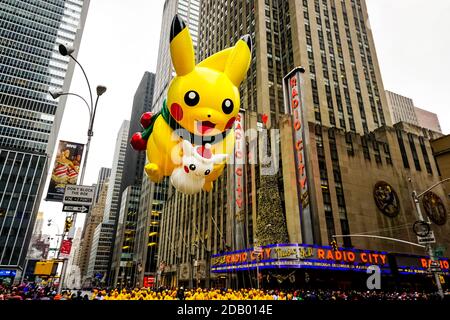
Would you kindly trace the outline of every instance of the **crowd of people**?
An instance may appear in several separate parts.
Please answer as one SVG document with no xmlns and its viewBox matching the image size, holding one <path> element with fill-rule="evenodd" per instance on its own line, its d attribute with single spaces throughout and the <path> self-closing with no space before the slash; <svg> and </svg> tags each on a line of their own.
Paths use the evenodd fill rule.
<svg viewBox="0 0 450 320">
<path fill-rule="evenodd" d="M 65 290 L 60 293 L 50 287 L 43 287 L 31 283 L 13 287 L 0 286 L 0 300 L 287 300 L 310 301 L 425 301 L 439 300 L 438 294 L 432 293 L 409 291 L 399 292 L 365 291 L 323 290 L 276 290 L 250 289 L 242 289 L 236 290 L 223 288 L 218 290 L 214 288 L 210 289 L 198 288 L 194 289 L 174 288 L 166 288 L 152 289 L 148 288 L 122 289 L 108 289 L 96 288 L 88 292 Z M 446 299 L 450 297 L 448 290 L 446 293 Z"/>
<path fill-rule="evenodd" d="M 18 286 L 12 286 L 0 285 L 0 300 L 90 300 L 90 296 L 87 292 L 83 294 L 81 290 L 75 291 L 65 290 L 60 293 L 58 293 L 56 288 L 49 286 L 40 286 L 33 283 L 25 283 Z"/>
</svg>

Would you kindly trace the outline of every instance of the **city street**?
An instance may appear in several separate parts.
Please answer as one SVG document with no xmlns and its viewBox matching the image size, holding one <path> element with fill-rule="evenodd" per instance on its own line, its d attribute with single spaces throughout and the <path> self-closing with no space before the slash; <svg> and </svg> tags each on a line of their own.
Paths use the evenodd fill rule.
<svg viewBox="0 0 450 320">
<path fill-rule="evenodd" d="M 44 314 L 88 316 L 82 307 L 51 312 L 60 300 L 97 307 L 105 305 L 116 316 L 113 301 L 150 305 L 144 314 L 177 319 L 304 316 L 300 305 L 325 304 L 348 305 L 344 313 L 336 308 L 334 316 L 387 317 L 387 308 L 365 308 L 361 313 L 350 307 L 358 303 L 393 304 L 425 306 L 429 316 L 436 310 L 430 305 L 447 306 L 450 299 L 450 115 L 448 104 L 450 42 L 446 41 L 450 27 L 450 1 L 440 0 L 264 0 L 1 0 L 0 9 L 0 306 L 12 305 L 14 314 L 21 314 L 19 303 L 37 305 L 35 311 L 47 301 Z M 313 316 L 322 318 L 334 308 L 316 308 Z"/>
</svg>

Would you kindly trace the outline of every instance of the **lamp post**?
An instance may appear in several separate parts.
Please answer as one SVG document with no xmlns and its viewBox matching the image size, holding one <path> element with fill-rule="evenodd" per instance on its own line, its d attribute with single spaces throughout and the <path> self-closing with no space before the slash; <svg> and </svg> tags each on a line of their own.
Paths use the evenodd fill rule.
<svg viewBox="0 0 450 320">
<path fill-rule="evenodd" d="M 93 135 L 93 129 L 97 108 L 99 97 L 105 93 L 107 89 L 105 86 L 99 85 L 96 88 L 96 92 L 97 96 L 94 104 L 91 86 L 85 70 L 76 58 L 71 54 L 74 52 L 74 48 L 60 44 L 59 49 L 60 54 L 64 56 L 68 56 L 74 60 L 80 68 L 86 80 L 88 86 L 90 99 L 90 103 L 84 98 L 77 94 L 68 92 L 68 93 L 63 92 L 59 90 L 57 91 L 50 91 L 51 96 L 55 99 L 59 98 L 60 96 L 67 95 L 75 96 L 83 100 L 88 108 L 89 112 L 89 116 L 88 139 L 87 139 L 85 156 L 81 173 L 80 182 L 81 186 L 83 184 L 89 150 L 91 139 Z"/>
<path fill-rule="evenodd" d="M 415 206 L 419 221 L 424 222 L 426 222 L 422 213 L 420 205 L 419 199 L 432 189 L 446 182 L 450 181 L 450 177 L 435 184 L 424 191 L 421 193 L 419 195 L 415 189 L 412 193 L 412 196 Z M 440 296 L 443 300 L 444 296 L 442 285 L 440 281 L 438 273 L 433 271 L 434 276 L 436 285 L 437 287 L 439 296 Z M 429 255 L 431 260 L 432 265 L 433 264 L 435 260 L 435 254 L 431 244 L 430 243 L 425 246 L 426 250 L 426 251 Z M 411 183 L 411 178 L 410 181 Z"/>
<path fill-rule="evenodd" d="M 89 112 L 89 125 L 88 129 L 85 155 L 81 172 L 80 181 L 80 185 L 83 185 L 87 162 L 90 146 L 91 141 L 93 134 L 93 129 L 98 102 L 100 96 L 106 91 L 106 87 L 102 86 L 97 86 L 96 90 L 97 96 L 94 106 L 90 106 L 86 100 L 81 96 L 77 94 L 73 93 L 65 93 L 61 91 L 50 91 L 51 96 L 55 99 L 65 95 L 70 96 L 75 96 L 83 100 L 88 108 Z"/>
<path fill-rule="evenodd" d="M 49 92 L 53 99 L 57 99 L 62 96 L 75 96 L 83 100 L 88 109 L 89 113 L 89 124 L 88 128 L 87 137 L 86 149 L 83 164 L 81 171 L 80 181 L 80 185 L 83 185 L 90 145 L 93 134 L 93 129 L 97 108 L 99 97 L 105 93 L 107 89 L 106 87 L 100 85 L 96 87 L 97 96 L 94 104 L 91 86 L 85 70 L 75 57 L 73 56 L 74 48 L 59 44 L 59 51 L 62 56 L 68 56 L 75 61 L 82 71 L 87 83 L 89 91 L 90 103 L 84 98 L 80 95 L 75 93 L 65 92 L 58 90 L 52 90 Z M 61 275 L 60 284 L 58 288 L 58 292 L 60 293 L 65 271 L 64 268 L 65 264 L 63 259 L 63 272 Z M 76 217 L 76 213 L 73 213 L 72 216 L 73 222 L 73 226 L 75 226 Z M 66 234 L 64 231 L 61 243 L 61 245 Z M 59 258 L 59 251 L 58 256 Z"/>
</svg>

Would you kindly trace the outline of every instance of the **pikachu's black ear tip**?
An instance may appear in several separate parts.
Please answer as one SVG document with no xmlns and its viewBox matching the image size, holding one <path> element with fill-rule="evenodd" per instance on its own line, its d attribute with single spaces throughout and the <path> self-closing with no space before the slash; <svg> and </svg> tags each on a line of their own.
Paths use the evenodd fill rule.
<svg viewBox="0 0 450 320">
<path fill-rule="evenodd" d="M 251 36 L 248 34 L 243 36 L 242 35 L 241 40 L 242 40 L 246 43 L 251 53 L 252 49 L 252 43 Z"/>
<path fill-rule="evenodd" d="M 172 21 L 170 35 L 170 43 L 185 27 L 186 29 L 186 23 L 177 15 L 175 15 Z"/>
</svg>

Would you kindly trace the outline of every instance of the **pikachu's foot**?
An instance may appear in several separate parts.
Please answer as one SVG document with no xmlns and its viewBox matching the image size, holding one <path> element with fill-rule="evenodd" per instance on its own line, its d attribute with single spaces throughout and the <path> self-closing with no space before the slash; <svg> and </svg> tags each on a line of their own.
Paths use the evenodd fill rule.
<svg viewBox="0 0 450 320">
<path fill-rule="evenodd" d="M 148 176 L 152 181 L 156 183 L 161 181 L 162 180 L 162 176 L 159 173 L 159 166 L 153 163 L 148 163 L 145 167 L 145 171 Z"/>
<path fill-rule="evenodd" d="M 213 188 L 213 183 L 211 182 L 205 182 L 205 184 L 203 186 L 203 190 L 207 192 L 210 192 Z"/>
</svg>

